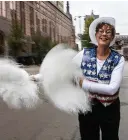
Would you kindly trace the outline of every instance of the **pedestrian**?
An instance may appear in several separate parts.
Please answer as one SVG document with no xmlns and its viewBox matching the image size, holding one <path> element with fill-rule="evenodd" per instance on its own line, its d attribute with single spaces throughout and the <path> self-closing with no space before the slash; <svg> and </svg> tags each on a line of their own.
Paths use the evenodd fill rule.
<svg viewBox="0 0 128 140">
<path fill-rule="evenodd" d="M 102 140 L 119 140 L 118 132 L 119 128 L 120 120 L 120 105 L 119 94 L 120 84 L 121 84 L 124 65 L 124 57 L 116 51 L 112 49 L 112 45 L 114 44 L 116 31 L 115 30 L 115 19 L 110 17 L 100 17 L 102 18 L 95 19 L 91 24 L 89 29 L 89 33 L 92 45 L 93 46 L 89 48 L 85 48 L 81 51 L 75 56 L 74 61 L 76 61 L 80 60 L 79 65 L 83 71 L 84 77 L 80 78 L 79 84 L 83 90 L 89 91 L 89 96 L 92 107 L 92 110 L 86 113 L 79 113 L 78 116 L 81 139 L 82 140 L 100 140 L 100 129 L 102 136 Z"/>
</svg>

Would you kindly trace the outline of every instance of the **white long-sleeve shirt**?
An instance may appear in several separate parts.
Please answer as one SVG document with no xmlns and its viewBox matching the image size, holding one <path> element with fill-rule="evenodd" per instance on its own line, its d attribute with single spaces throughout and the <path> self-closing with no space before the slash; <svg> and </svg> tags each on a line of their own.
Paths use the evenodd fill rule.
<svg viewBox="0 0 128 140">
<path fill-rule="evenodd" d="M 105 94 L 106 95 L 111 95 L 115 94 L 118 90 L 120 86 L 122 80 L 123 74 L 124 65 L 125 61 L 123 56 L 122 56 L 118 64 L 114 69 L 111 76 L 111 80 L 109 84 L 105 84 L 97 83 L 91 81 L 87 81 L 86 78 L 83 82 L 82 87 L 83 89 L 93 93 Z M 77 54 L 74 58 L 73 61 L 80 67 L 81 67 L 82 57 L 83 59 L 83 54 L 84 50 L 83 50 Z M 100 69 L 101 69 L 103 64 L 104 64 L 104 60 L 101 60 L 97 59 L 97 73 L 99 73 Z"/>
</svg>

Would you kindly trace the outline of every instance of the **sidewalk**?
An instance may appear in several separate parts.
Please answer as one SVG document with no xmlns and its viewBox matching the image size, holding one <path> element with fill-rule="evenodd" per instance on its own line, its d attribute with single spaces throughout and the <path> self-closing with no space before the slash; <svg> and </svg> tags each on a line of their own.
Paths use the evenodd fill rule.
<svg viewBox="0 0 128 140">
<path fill-rule="evenodd" d="M 124 70 L 122 83 L 120 92 L 121 108 L 121 115 L 120 130 L 119 132 L 120 140 L 127 140 L 128 138 L 128 62 L 125 62 L 125 65 Z"/>
<path fill-rule="evenodd" d="M 124 71 L 123 75 L 124 79 L 126 77 L 128 77 L 128 61 L 125 61 Z"/>
</svg>

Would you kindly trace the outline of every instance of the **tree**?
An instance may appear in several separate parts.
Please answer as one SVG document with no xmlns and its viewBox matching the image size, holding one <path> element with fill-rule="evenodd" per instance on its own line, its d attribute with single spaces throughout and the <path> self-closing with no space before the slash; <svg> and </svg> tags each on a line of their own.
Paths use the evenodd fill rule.
<svg viewBox="0 0 128 140">
<path fill-rule="evenodd" d="M 95 19 L 91 16 L 89 17 L 85 20 L 84 27 L 84 32 L 81 38 L 81 42 L 83 47 L 90 47 L 90 40 L 91 42 L 89 35 L 89 29 L 90 25 L 94 20 Z"/>
<path fill-rule="evenodd" d="M 54 47 L 57 43 L 56 42 L 52 42 L 50 38 L 48 37 L 44 37 L 38 29 L 33 35 L 32 38 L 33 42 L 34 40 L 35 46 L 35 51 L 34 51 L 37 55 L 38 63 L 41 63 L 42 61 L 42 60 L 48 52 L 48 51 Z"/>
<path fill-rule="evenodd" d="M 17 56 L 19 51 L 22 50 L 23 41 L 24 37 L 24 34 L 22 30 L 21 25 L 17 19 L 13 20 L 12 22 L 10 34 L 8 37 L 8 43 L 10 50 L 10 52 L 9 53 L 15 57 Z"/>
</svg>

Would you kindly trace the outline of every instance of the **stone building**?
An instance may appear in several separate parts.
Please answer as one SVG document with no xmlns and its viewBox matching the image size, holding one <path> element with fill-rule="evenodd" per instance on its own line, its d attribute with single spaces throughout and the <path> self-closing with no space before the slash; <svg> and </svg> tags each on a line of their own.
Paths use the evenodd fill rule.
<svg viewBox="0 0 128 140">
<path fill-rule="evenodd" d="M 128 46 L 128 35 L 120 35 L 119 33 L 117 34 L 116 32 L 115 42 L 114 46 L 113 44 L 114 49 L 119 50 L 121 50 L 123 47 Z"/>
<path fill-rule="evenodd" d="M 42 35 L 50 37 L 52 41 L 55 41 L 59 43 L 68 43 L 73 49 L 75 46 L 75 31 L 72 20 L 72 17 L 69 11 L 69 2 L 67 2 L 67 12 L 65 13 L 63 9 L 64 4 L 63 1 L 0 1 L 0 51 L 6 53 L 8 49 L 6 41 L 6 38 L 10 31 L 10 27 L 12 18 L 12 14 L 10 13 L 15 13 L 17 18 L 20 22 L 25 36 L 29 37 L 38 29 L 41 31 Z M 30 53 L 32 52 L 32 48 L 30 44 L 28 48 L 27 47 L 27 52 Z"/>
</svg>

